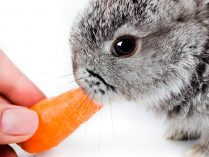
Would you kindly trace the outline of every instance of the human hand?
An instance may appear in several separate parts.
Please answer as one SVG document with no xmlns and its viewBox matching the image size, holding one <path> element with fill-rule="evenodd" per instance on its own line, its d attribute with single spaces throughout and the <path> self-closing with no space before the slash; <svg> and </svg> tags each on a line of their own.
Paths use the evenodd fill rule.
<svg viewBox="0 0 209 157">
<path fill-rule="evenodd" d="M 36 113 L 26 108 L 27 107 L 41 100 L 45 97 L 43 93 L 15 67 L 15 66 L 5 55 L 1 50 L 0 53 L 0 119 L 0 157 L 14 157 L 16 156 L 15 152 L 6 144 L 18 143 L 26 140 L 34 134 L 37 129 L 38 125 L 38 118 Z"/>
</svg>

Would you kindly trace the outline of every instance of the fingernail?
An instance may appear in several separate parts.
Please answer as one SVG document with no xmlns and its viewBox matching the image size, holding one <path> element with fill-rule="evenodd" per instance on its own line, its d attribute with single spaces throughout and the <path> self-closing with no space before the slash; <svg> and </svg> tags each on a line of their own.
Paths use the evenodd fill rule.
<svg viewBox="0 0 209 157">
<path fill-rule="evenodd" d="M 37 114 L 33 111 L 28 109 L 6 109 L 3 113 L 1 123 L 2 121 L 1 128 L 2 132 L 9 135 L 26 135 L 33 134 L 36 130 L 38 126 L 38 118 Z"/>
</svg>

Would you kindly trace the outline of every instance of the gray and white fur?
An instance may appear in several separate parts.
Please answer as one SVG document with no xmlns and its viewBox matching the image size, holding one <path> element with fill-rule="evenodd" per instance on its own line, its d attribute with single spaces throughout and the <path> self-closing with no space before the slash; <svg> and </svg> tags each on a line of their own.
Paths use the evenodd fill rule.
<svg viewBox="0 0 209 157">
<path fill-rule="evenodd" d="M 159 114 L 167 116 L 165 117 L 170 126 L 168 130 L 168 137 L 175 140 L 179 140 L 199 138 L 199 143 L 192 148 L 187 154 L 188 157 L 209 157 L 209 3 L 205 0 L 92 0 L 81 16 L 77 20 L 73 28 L 71 35 L 72 58 L 75 77 L 79 85 L 90 95 L 97 99 L 108 96 L 113 97 L 118 96 L 127 98 L 130 101 L 134 101 L 151 109 Z M 135 36 L 139 39 L 136 53 L 129 57 L 114 57 L 111 53 L 111 49 L 112 45 L 117 38 L 124 35 L 130 35 Z"/>
</svg>

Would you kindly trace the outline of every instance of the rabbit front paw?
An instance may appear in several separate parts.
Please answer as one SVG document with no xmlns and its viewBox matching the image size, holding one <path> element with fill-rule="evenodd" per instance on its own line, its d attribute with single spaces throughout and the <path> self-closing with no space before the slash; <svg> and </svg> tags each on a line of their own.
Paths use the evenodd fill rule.
<svg viewBox="0 0 209 157">
<path fill-rule="evenodd" d="M 167 137 L 168 139 L 178 141 L 184 141 L 189 139 L 188 134 L 183 133 L 181 132 L 182 133 L 178 133 L 168 134 Z"/>
<path fill-rule="evenodd" d="M 197 139 L 201 136 L 197 133 L 189 133 L 181 131 L 177 131 L 173 132 L 169 132 L 167 135 L 167 138 L 171 140 L 180 141 L 184 141 Z"/>
<path fill-rule="evenodd" d="M 198 144 L 196 145 L 186 153 L 186 157 L 209 157 L 209 151 L 208 147 Z"/>
</svg>

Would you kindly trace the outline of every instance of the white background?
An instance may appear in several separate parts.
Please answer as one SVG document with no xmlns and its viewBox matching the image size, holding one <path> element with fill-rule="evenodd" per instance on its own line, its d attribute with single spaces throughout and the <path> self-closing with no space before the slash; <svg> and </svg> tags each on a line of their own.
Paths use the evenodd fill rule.
<svg viewBox="0 0 209 157">
<path fill-rule="evenodd" d="M 72 73 L 70 57 L 70 52 L 68 40 L 72 23 L 79 10 L 82 10 L 88 0 L 29 0 L 0 0 L 0 46 L 15 64 L 48 96 L 54 96 L 68 90 L 74 86 L 73 77 L 62 77 Z M 56 148 L 48 152 L 40 154 L 35 157 L 130 157 L 151 157 L 155 156 L 164 157 L 182 157 L 187 150 L 192 146 L 193 142 L 174 142 L 165 139 L 165 126 L 162 121 L 158 120 L 142 108 L 143 104 L 134 104 L 125 102 L 120 104 L 111 102 L 113 107 L 108 104 L 91 119 L 77 130 L 66 140 Z M 16 146 L 14 146 L 20 157 L 29 157 L 30 155 L 22 151 Z"/>
</svg>

